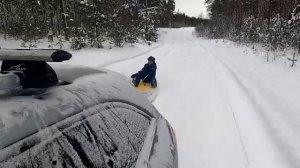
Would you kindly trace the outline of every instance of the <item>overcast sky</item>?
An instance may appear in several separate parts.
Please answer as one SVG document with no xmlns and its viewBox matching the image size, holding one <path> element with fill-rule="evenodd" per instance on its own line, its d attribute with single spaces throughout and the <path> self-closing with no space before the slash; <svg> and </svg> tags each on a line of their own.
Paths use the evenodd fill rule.
<svg viewBox="0 0 300 168">
<path fill-rule="evenodd" d="M 203 17 L 207 17 L 207 12 L 206 7 L 204 3 L 205 0 L 175 0 L 176 6 L 175 10 L 176 12 L 178 8 L 181 12 L 183 12 L 189 16 L 193 16 L 198 17 L 201 13 L 205 16 Z"/>
</svg>

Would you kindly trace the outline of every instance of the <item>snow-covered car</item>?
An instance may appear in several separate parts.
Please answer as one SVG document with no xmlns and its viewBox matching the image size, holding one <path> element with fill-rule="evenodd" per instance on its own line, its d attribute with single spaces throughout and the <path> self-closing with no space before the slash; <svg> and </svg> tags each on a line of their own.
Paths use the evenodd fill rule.
<svg viewBox="0 0 300 168">
<path fill-rule="evenodd" d="M 92 168 L 96 167 L 121 168 L 130 167 L 141 168 L 148 167 L 157 168 L 178 167 L 176 139 L 173 130 L 169 124 L 148 100 L 134 89 L 125 77 L 112 71 L 101 69 L 94 69 L 80 66 L 62 65 L 53 62 L 51 65 L 59 81 L 57 85 L 44 88 L 35 88 L 19 89 L 0 95 L 0 168 L 44 168 L 51 167 L 60 168 L 65 167 Z"/>
</svg>

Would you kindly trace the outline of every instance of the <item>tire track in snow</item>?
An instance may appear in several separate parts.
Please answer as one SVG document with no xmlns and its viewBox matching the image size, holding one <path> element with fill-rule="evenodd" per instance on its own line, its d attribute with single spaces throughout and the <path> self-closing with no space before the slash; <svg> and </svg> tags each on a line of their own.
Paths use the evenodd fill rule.
<svg viewBox="0 0 300 168">
<path fill-rule="evenodd" d="M 259 118 L 262 122 L 264 126 L 265 131 L 268 135 L 268 136 L 276 150 L 278 154 L 282 152 L 285 154 L 279 156 L 283 156 L 285 161 L 285 163 L 291 166 L 288 166 L 294 168 L 298 168 L 300 165 L 298 161 L 297 161 L 299 157 L 297 153 L 293 153 L 291 150 L 287 150 L 290 148 L 286 141 L 279 135 L 278 131 L 271 121 L 268 117 L 268 115 L 264 113 L 264 109 L 256 99 L 255 97 L 256 97 L 252 90 L 246 86 L 242 80 L 234 70 L 223 60 L 210 51 L 204 46 L 202 44 L 198 43 L 199 45 L 205 52 L 222 65 L 225 70 L 232 76 L 234 80 L 241 89 L 241 91 L 245 94 L 249 101 L 249 102 L 256 113 L 260 116 Z M 239 131 L 241 135 L 242 145 L 242 147 L 245 143 L 242 137 L 242 135 L 241 131 Z M 244 146 L 245 153 L 248 153 L 247 149 L 245 144 Z M 236 121 L 239 122 L 236 119 L 236 115 L 235 115 L 233 110 L 232 110 Z M 238 131 L 240 129 L 237 124 Z"/>
<path fill-rule="evenodd" d="M 103 67 L 101 68 L 107 67 L 111 65 L 126 61 L 134 59 L 138 57 L 144 56 L 145 55 L 158 49 L 163 47 L 163 45 L 158 45 L 160 46 L 156 46 L 146 51 L 133 56 L 128 58 L 125 58 L 117 60 L 107 63 L 104 64 L 99 67 Z"/>
<path fill-rule="evenodd" d="M 236 116 L 235 112 L 234 112 L 232 107 L 230 104 L 230 109 L 233 115 L 234 120 L 235 124 L 239 137 L 240 142 L 244 153 L 246 159 L 246 163 L 245 168 L 248 168 L 250 163 L 249 156 L 246 146 L 241 133 L 241 128 L 239 126 Z"/>
<path fill-rule="evenodd" d="M 248 168 L 250 164 L 250 162 L 249 155 L 246 146 L 246 144 L 242 135 L 241 129 L 238 122 L 235 112 L 233 109 L 232 105 L 230 101 L 227 101 L 227 107 L 232 114 L 232 116 L 234 123 L 235 128 L 238 136 L 239 142 L 245 158 L 245 166 L 243 167 Z M 226 95 L 227 94 L 223 92 L 224 88 L 223 88 L 218 91 L 223 93 L 221 94 L 223 99 L 226 100 L 227 100 L 227 97 L 225 97 L 222 95 Z M 216 74 L 218 73 L 214 72 L 213 75 L 215 80 L 218 81 L 219 79 Z M 215 71 L 217 70 L 213 70 L 211 71 Z M 224 108 L 226 108 L 225 106 Z"/>
</svg>

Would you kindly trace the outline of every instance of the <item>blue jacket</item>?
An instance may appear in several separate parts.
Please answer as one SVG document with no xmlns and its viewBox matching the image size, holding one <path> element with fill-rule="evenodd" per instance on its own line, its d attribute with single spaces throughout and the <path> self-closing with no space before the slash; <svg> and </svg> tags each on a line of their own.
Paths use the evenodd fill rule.
<svg viewBox="0 0 300 168">
<path fill-rule="evenodd" d="M 148 64 L 149 63 L 145 64 L 142 70 L 143 74 L 148 75 L 148 76 L 150 79 L 155 77 L 156 73 L 156 69 L 157 69 L 156 63 L 154 63 L 150 65 Z"/>
</svg>

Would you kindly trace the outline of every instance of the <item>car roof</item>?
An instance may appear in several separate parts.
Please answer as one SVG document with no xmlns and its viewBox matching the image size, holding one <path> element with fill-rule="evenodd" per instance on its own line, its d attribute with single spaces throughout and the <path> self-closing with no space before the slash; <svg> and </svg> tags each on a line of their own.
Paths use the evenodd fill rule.
<svg viewBox="0 0 300 168">
<path fill-rule="evenodd" d="M 81 112 L 90 107 L 98 104 L 120 102 L 133 106 L 144 112 L 142 115 L 156 118 L 160 116 L 156 109 L 150 104 L 146 98 L 136 92 L 125 77 L 117 73 L 103 69 L 95 69 L 79 66 L 72 66 L 62 65 L 58 66 L 52 65 L 60 80 L 63 80 L 71 84 L 57 86 L 44 89 L 29 90 L 24 95 L 0 96 L 0 149 L 6 148 L 14 143 L 56 123 L 66 119 Z M 0 160 L 3 153 L 0 152 Z"/>
</svg>

